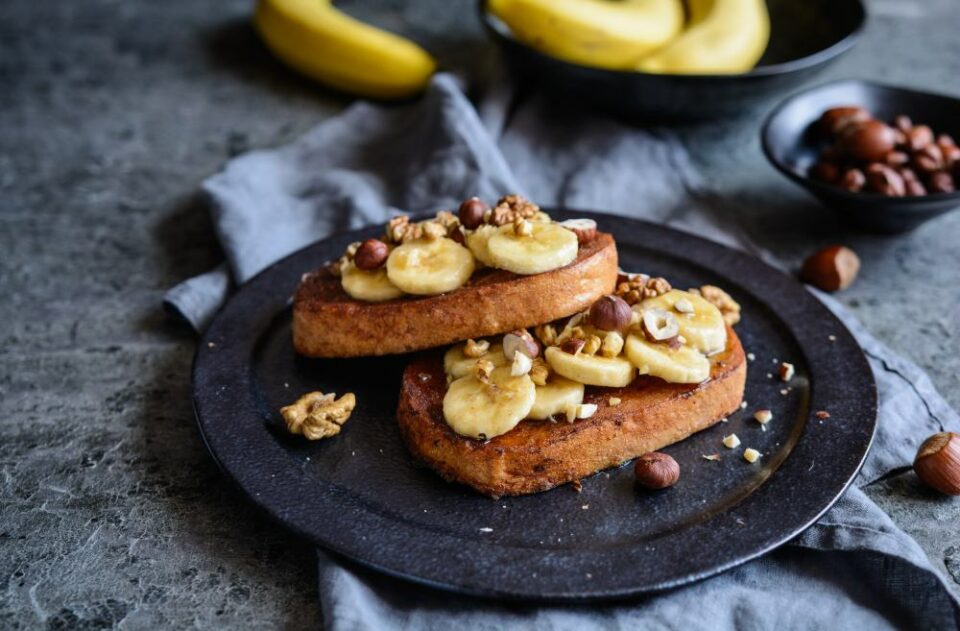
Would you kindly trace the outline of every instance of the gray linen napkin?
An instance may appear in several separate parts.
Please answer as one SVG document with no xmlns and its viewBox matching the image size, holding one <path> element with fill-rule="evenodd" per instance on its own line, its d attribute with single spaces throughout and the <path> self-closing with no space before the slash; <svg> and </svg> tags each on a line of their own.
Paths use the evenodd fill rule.
<svg viewBox="0 0 960 631">
<path fill-rule="evenodd" d="M 752 252 L 775 264 L 777 259 L 748 240 L 731 218 L 711 209 L 684 148 L 672 135 L 566 115 L 535 99 L 517 103 L 508 91 L 495 92 L 481 104 L 482 119 L 451 76 L 438 75 L 418 103 L 396 108 L 358 103 L 284 148 L 241 155 L 204 184 L 228 264 L 171 289 L 165 301 L 201 330 L 226 298 L 232 281 L 240 284 L 276 259 L 332 232 L 384 221 L 399 209 L 417 213 L 452 206 L 474 193 L 489 199 L 507 192 L 522 191 L 543 204 L 588 208 L 660 221 Z M 859 488 L 911 463 L 915 437 L 946 429 L 960 430 L 960 420 L 919 368 L 875 340 L 838 302 L 819 296 L 851 330 L 867 353 L 881 396 L 876 443 L 854 487 L 815 525 L 782 549 L 714 578 L 658 595 L 605 606 L 526 606 L 501 604 L 446 594 L 345 565 L 319 551 L 319 592 L 328 628 L 506 628 L 571 629 L 643 627 L 669 629 L 867 629 L 901 628 L 960 629 L 960 606 L 915 541 L 898 528 Z"/>
</svg>

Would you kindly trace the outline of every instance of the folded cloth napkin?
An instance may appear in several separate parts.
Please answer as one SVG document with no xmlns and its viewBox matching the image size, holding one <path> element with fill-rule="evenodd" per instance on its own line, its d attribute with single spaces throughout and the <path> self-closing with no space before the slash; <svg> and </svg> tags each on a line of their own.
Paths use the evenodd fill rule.
<svg viewBox="0 0 960 631">
<path fill-rule="evenodd" d="M 384 221 L 397 211 L 423 212 L 452 207 L 473 194 L 492 200 L 507 192 L 524 192 L 541 204 L 600 210 L 663 222 L 753 252 L 776 265 L 776 259 L 747 239 L 733 217 L 713 210 L 682 144 L 667 132 L 646 130 L 562 113 L 536 98 L 521 100 L 501 87 L 474 109 L 452 76 L 438 75 L 419 102 L 397 108 L 358 103 L 286 147 L 239 156 L 204 184 L 219 237 L 227 264 L 170 290 L 165 302 L 201 330 L 228 294 L 232 282 L 240 284 L 278 258 L 333 232 Z M 868 357 L 879 387 L 879 424 L 875 443 L 858 481 L 821 520 L 789 544 L 771 554 L 713 578 L 658 595 L 602 606 L 522 606 L 454 596 L 346 565 L 319 550 L 319 589 L 326 626 L 335 629 L 371 628 L 576 629 L 642 627 L 670 629 L 872 629 L 901 628 L 960 629 L 960 604 L 919 547 L 860 488 L 911 464 L 917 437 L 946 429 L 960 430 L 960 420 L 919 368 L 878 342 L 837 301 L 817 294 L 855 335 Z"/>
</svg>

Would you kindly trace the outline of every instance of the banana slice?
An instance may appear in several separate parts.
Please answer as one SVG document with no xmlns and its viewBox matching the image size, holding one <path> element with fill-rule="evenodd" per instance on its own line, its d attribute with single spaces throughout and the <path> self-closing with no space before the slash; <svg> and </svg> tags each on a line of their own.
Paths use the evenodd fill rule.
<svg viewBox="0 0 960 631">
<path fill-rule="evenodd" d="M 528 416 L 532 419 L 539 420 L 544 420 L 555 414 L 566 414 L 571 410 L 575 410 L 583 401 L 585 385 L 556 375 L 551 375 L 545 386 L 536 386 L 536 397 L 535 402 Z"/>
<path fill-rule="evenodd" d="M 566 353 L 558 347 L 548 347 L 545 352 L 545 359 L 554 371 L 560 375 L 583 384 L 610 387 L 623 387 L 629 384 L 635 376 L 636 371 L 632 363 L 621 357 L 615 357 L 609 358 L 581 353 L 576 355 Z"/>
<path fill-rule="evenodd" d="M 493 267 L 494 263 L 490 256 L 488 248 L 488 243 L 491 236 L 497 232 L 497 227 L 487 224 L 483 224 L 473 231 L 469 232 L 465 235 L 465 243 L 476 259 L 485 266 Z"/>
<path fill-rule="evenodd" d="M 653 343 L 637 335 L 632 334 L 627 337 L 625 344 L 625 352 L 627 357 L 641 374 L 646 374 L 661 378 L 670 383 L 699 383 L 704 381 L 710 376 L 710 362 L 706 357 L 694 348 L 687 346 L 671 349 L 667 344 Z"/>
<path fill-rule="evenodd" d="M 489 239 L 487 245 L 490 257 L 494 266 L 514 273 L 527 275 L 542 273 L 568 265 L 576 259 L 578 251 L 578 241 L 575 233 L 556 224 L 548 223 L 531 222 L 533 233 L 528 236 L 520 236 L 516 234 L 512 224 L 503 225 Z"/>
<path fill-rule="evenodd" d="M 438 238 L 433 240 L 421 239 L 404 243 L 393 250 L 387 260 L 386 269 L 389 280 L 399 288 L 407 293 L 417 295 L 434 295 L 451 291 L 463 285 L 472 276 L 474 269 L 474 257 L 468 249 L 447 238 Z"/>
<path fill-rule="evenodd" d="M 382 267 L 372 270 L 362 270 L 358 268 L 351 261 L 341 272 L 341 283 L 345 292 L 354 299 L 370 302 L 380 302 L 402 297 L 405 293 L 389 280 L 386 269 Z"/>
<path fill-rule="evenodd" d="M 646 299 L 633 308 L 639 312 L 651 308 L 660 308 L 670 312 L 675 316 L 679 324 L 679 334 L 683 336 L 689 345 L 702 353 L 710 354 L 723 350 L 726 346 L 727 338 L 726 327 L 721 313 L 718 308 L 700 296 L 678 290 L 672 290 L 658 297 Z"/>
<path fill-rule="evenodd" d="M 490 374 L 490 384 L 484 384 L 471 375 L 460 378 L 451 383 L 443 400 L 443 411 L 446 421 L 457 434 L 474 438 L 489 439 L 507 432 L 528 416 L 536 400 L 536 387 L 528 375 L 511 376 L 510 367 L 499 367 Z"/>
<path fill-rule="evenodd" d="M 491 361 L 495 367 L 507 366 L 510 363 L 506 360 L 501 344 L 491 345 L 486 354 L 479 358 L 466 356 L 463 351 L 465 344 L 459 344 L 452 347 L 445 353 L 444 360 L 444 369 L 446 374 L 458 379 L 472 373 L 478 359 L 485 359 Z"/>
</svg>

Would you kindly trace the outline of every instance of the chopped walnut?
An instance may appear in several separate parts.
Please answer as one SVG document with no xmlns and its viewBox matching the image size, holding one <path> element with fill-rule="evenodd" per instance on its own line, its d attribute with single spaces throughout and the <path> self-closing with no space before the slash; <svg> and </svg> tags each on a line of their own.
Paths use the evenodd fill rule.
<svg viewBox="0 0 960 631">
<path fill-rule="evenodd" d="M 437 221 L 425 221 L 421 225 L 423 236 L 430 240 L 434 240 L 448 236 L 447 235 L 447 228 Z"/>
<path fill-rule="evenodd" d="M 550 367 L 542 358 L 538 357 L 533 360 L 533 364 L 530 370 L 529 375 L 534 384 L 538 386 L 544 386 L 549 378 L 550 372 Z"/>
<path fill-rule="evenodd" d="M 719 309 L 727 325 L 733 326 L 739 322 L 741 318 L 741 307 L 727 292 L 720 288 L 712 285 L 704 285 L 699 288 L 693 288 L 688 291 L 701 296 Z"/>
<path fill-rule="evenodd" d="M 439 211 L 436 216 L 435 221 L 448 230 L 451 228 L 459 226 L 460 224 L 459 220 L 455 214 L 449 211 L 443 210 L 445 211 Z"/>
<path fill-rule="evenodd" d="M 557 334 L 556 328 L 551 324 L 546 324 L 542 325 L 538 325 L 534 330 L 535 335 L 544 346 L 551 346 L 556 344 Z"/>
<path fill-rule="evenodd" d="M 646 298 L 653 298 L 669 292 L 672 288 L 668 281 L 661 277 L 652 278 L 644 274 L 621 274 L 619 278 L 615 293 L 622 298 L 629 304 L 633 305 Z"/>
<path fill-rule="evenodd" d="M 335 435 L 339 433 L 343 424 L 348 420 L 356 404 L 356 399 L 354 393 L 347 393 L 338 399 L 334 393 L 326 394 L 318 391 L 306 394 L 301 397 L 293 404 L 283 407 L 280 411 L 289 431 L 294 434 L 301 434 L 309 440 L 316 440 Z"/>
<path fill-rule="evenodd" d="M 595 355 L 600 349 L 602 345 L 602 341 L 599 336 L 590 334 L 592 335 L 587 336 L 582 352 L 588 355 Z"/>
<path fill-rule="evenodd" d="M 533 233 L 533 224 L 528 220 L 518 217 L 513 223 L 514 232 L 516 236 L 531 236 Z"/>
<path fill-rule="evenodd" d="M 793 377 L 795 373 L 795 369 L 794 365 L 788 362 L 781 362 L 778 372 L 780 379 L 785 382 L 789 382 Z"/>
<path fill-rule="evenodd" d="M 465 344 L 463 350 L 464 355 L 471 358 L 477 358 L 481 357 L 487 353 L 490 347 L 490 341 L 484 340 L 476 341 L 472 339 L 468 339 Z"/>
<path fill-rule="evenodd" d="M 536 216 L 539 212 L 539 207 L 520 195 L 508 195 L 499 200 L 497 206 L 487 211 L 484 216 L 484 222 L 499 226 L 514 222 L 520 219 L 530 219 Z"/>
<path fill-rule="evenodd" d="M 490 376 L 494 368 L 493 362 L 487 359 L 479 359 L 475 365 L 474 375 L 480 383 L 490 384 Z"/>
<path fill-rule="evenodd" d="M 389 220 L 386 231 L 386 239 L 395 243 L 401 243 L 408 240 L 407 234 L 416 231 L 416 224 L 411 224 L 408 216 L 403 215 L 399 215 Z"/>
</svg>

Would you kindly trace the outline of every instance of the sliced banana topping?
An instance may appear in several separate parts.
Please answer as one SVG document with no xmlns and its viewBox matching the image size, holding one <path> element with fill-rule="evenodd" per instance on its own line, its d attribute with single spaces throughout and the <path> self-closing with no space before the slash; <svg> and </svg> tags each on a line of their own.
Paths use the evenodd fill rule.
<svg viewBox="0 0 960 631">
<path fill-rule="evenodd" d="M 727 338 L 726 327 L 721 311 L 701 296 L 678 290 L 672 290 L 657 297 L 644 300 L 633 308 L 645 316 L 649 310 L 656 309 L 671 312 L 677 322 L 679 332 L 687 341 L 690 346 L 706 354 L 711 354 L 725 349 Z"/>
<path fill-rule="evenodd" d="M 417 295 L 434 295 L 451 291 L 461 286 L 469 280 L 474 270 L 474 257 L 468 249 L 448 238 L 420 239 L 404 243 L 393 250 L 387 260 L 386 269 L 389 280 L 397 287 L 407 293 Z"/>
<path fill-rule="evenodd" d="M 489 439 L 509 431 L 530 414 L 536 399 L 536 387 L 528 375 L 512 376 L 510 367 L 500 367 L 491 372 L 488 383 L 483 383 L 471 375 L 460 378 L 451 383 L 443 400 L 443 415 L 450 427 L 458 434 L 472 438 Z"/>
<path fill-rule="evenodd" d="M 495 266 L 488 249 L 488 243 L 491 236 L 497 232 L 497 227 L 488 224 L 484 224 L 479 226 L 476 230 L 466 233 L 465 238 L 465 244 L 479 262 L 486 266 L 491 267 Z"/>
<path fill-rule="evenodd" d="M 538 274 L 568 265 L 576 259 L 578 251 L 577 235 L 554 223 L 529 223 L 529 235 L 518 234 L 513 225 L 504 225 L 488 238 L 487 249 L 493 266 L 519 274 Z"/>
<path fill-rule="evenodd" d="M 619 357 L 604 357 L 580 353 L 576 354 L 570 354 L 558 347 L 548 347 L 545 352 L 545 359 L 553 370 L 560 375 L 586 385 L 613 387 L 624 387 L 632 381 L 636 374 L 636 370 L 629 360 Z"/>
<path fill-rule="evenodd" d="M 576 408 L 582 403 L 585 389 L 584 385 L 557 375 L 551 375 L 545 386 L 537 386 L 535 402 L 529 414 L 529 418 L 537 420 L 544 420 L 554 415 L 565 415 L 569 410 L 573 410 L 576 417 Z M 575 420 L 568 417 L 570 421 Z"/>
<path fill-rule="evenodd" d="M 688 346 L 680 346 L 672 349 L 669 344 L 652 342 L 639 335 L 631 334 L 625 339 L 625 353 L 631 364 L 637 368 L 640 374 L 651 375 L 672 383 L 700 383 L 710 376 L 710 362 L 702 353 Z"/>
<path fill-rule="evenodd" d="M 341 274 L 341 283 L 344 291 L 354 299 L 370 302 L 381 302 L 402 297 L 405 293 L 392 283 L 388 277 L 386 269 L 382 267 L 372 270 L 360 270 L 352 261 L 343 267 Z"/>
<path fill-rule="evenodd" d="M 456 379 L 473 373 L 478 357 L 471 357 L 464 353 L 464 344 L 458 344 L 448 349 L 444 357 L 444 369 L 446 374 L 451 376 Z M 493 344 L 481 358 L 491 361 L 495 367 L 505 366 L 509 364 L 504 355 L 501 344 Z"/>
</svg>

